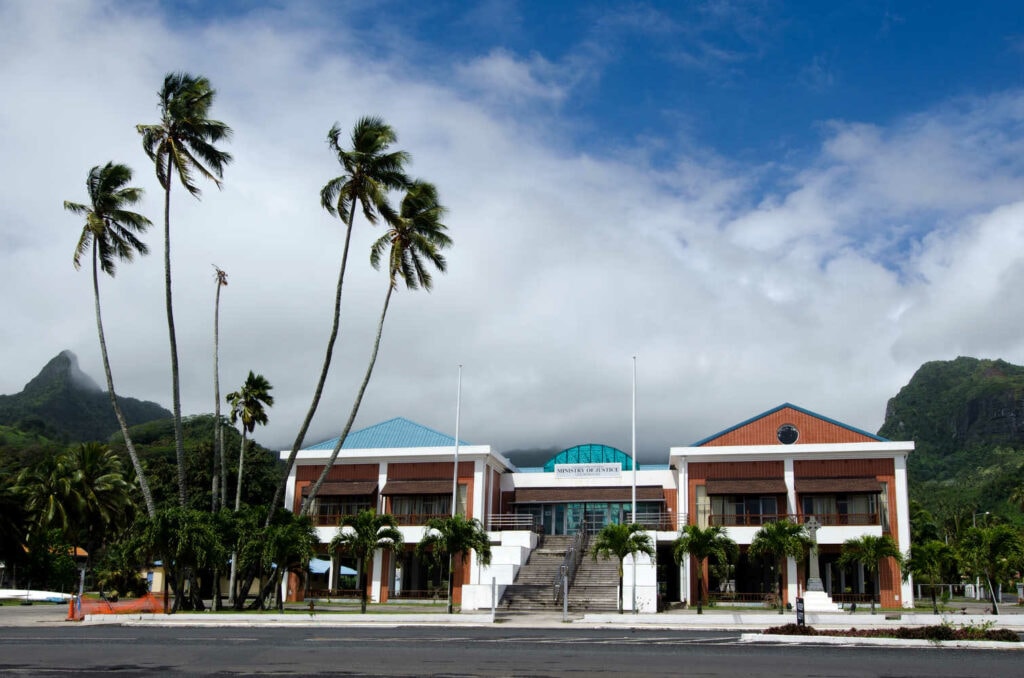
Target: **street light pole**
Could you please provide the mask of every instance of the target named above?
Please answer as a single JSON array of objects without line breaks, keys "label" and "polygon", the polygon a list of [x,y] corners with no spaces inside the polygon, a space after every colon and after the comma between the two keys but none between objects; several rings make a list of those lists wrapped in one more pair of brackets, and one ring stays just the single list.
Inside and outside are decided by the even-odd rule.
[{"label": "street light pole", "polygon": [[[991,514],[988,510],[984,512],[980,512],[972,514],[972,527],[976,528],[977,526],[976,518],[980,515],[986,516]],[[980,601],[980,577],[976,575],[975,592],[975,599]]]}]

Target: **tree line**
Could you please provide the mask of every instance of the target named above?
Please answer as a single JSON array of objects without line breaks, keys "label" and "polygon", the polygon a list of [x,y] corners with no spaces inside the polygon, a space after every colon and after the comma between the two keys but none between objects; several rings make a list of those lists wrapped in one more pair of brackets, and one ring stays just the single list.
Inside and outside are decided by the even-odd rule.
[{"label": "tree line", "polygon": [[[227,272],[215,266],[213,341],[214,427],[206,461],[211,469],[209,505],[200,509],[189,497],[195,489],[188,476],[189,461],[180,402],[180,368],[175,321],[171,261],[172,194],[177,186],[193,198],[201,197],[200,179],[220,187],[233,157],[219,146],[233,137],[231,127],[211,116],[216,93],[207,78],[182,72],[167,73],[158,92],[158,122],[136,126],[146,157],[151,161],[162,195],[164,294],[170,366],[176,498],[155,496],[152,485],[153,467],[142,460],[117,399],[103,322],[99,273],[114,277],[118,266],[150,252],[143,238],[154,222],[136,211],[145,191],[134,185],[130,166],[113,161],[91,167],[86,178],[86,202],[64,201],[66,211],[84,220],[74,249],[73,266],[89,265],[98,340],[107,388],[130,466],[119,474],[126,494],[117,517],[133,515],[136,507],[145,515],[122,528],[109,512],[92,529],[106,536],[92,546],[115,559],[120,570],[130,570],[146,560],[162,560],[175,595],[175,606],[202,607],[197,580],[199,570],[213,570],[215,583],[227,567],[233,574],[227,600],[241,609],[254,581],[261,581],[269,592],[293,563],[305,565],[315,545],[310,510],[354,422],[373,373],[392,296],[399,288],[431,290],[433,282],[432,269],[445,273],[448,264],[443,252],[453,244],[443,221],[446,213],[434,184],[408,175],[409,153],[392,148],[398,139],[394,130],[377,116],[359,118],[346,141],[337,122],[327,132],[327,146],[341,167],[341,174],[328,180],[320,192],[320,205],[344,225],[344,239],[328,338],[312,400],[268,502],[248,506],[243,500],[246,454],[255,425],[267,423],[272,387],[264,375],[251,371],[242,387],[226,396],[231,422],[242,427],[237,464],[230,463],[223,436],[219,368],[221,291],[227,284]],[[368,259],[373,269],[385,268],[386,284],[370,358],[332,455],[297,514],[281,510],[290,471],[319,405],[341,331],[343,290],[357,211],[369,226],[383,225],[383,233],[373,242]],[[56,522],[33,508],[30,532],[9,529],[11,543],[24,548]],[[20,479],[0,485],[2,501],[18,503],[30,490]],[[63,526],[68,545],[83,539],[80,527]],[[237,473],[234,501],[228,499],[228,473]],[[59,504],[58,493],[43,491],[40,484],[32,491]],[[40,473],[73,473],[64,462]],[[279,563],[274,576],[265,576],[270,562]],[[214,606],[221,606],[221,591],[215,591]],[[253,604],[267,604],[263,594]]]}]

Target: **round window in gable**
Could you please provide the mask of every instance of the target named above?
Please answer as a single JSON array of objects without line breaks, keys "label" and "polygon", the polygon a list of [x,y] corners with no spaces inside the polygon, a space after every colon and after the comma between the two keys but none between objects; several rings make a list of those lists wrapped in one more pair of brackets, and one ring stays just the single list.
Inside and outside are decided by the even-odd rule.
[{"label": "round window in gable", "polygon": [[799,437],[799,430],[793,424],[784,424],[777,429],[777,438],[779,442],[785,445],[790,445],[796,442]]}]

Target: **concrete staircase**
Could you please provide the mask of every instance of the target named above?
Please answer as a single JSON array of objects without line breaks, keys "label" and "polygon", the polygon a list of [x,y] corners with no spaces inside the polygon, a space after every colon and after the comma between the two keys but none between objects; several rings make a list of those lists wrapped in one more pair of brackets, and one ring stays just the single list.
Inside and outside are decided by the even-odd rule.
[{"label": "concrete staircase", "polygon": [[574,582],[569,591],[569,609],[576,612],[616,612],[618,608],[618,562],[614,557],[607,560],[602,558],[594,559],[592,551],[588,551],[579,565]]},{"label": "concrete staircase", "polygon": [[[499,609],[508,612],[561,612],[562,604],[555,602],[553,584],[571,541],[572,536],[558,536],[546,535],[540,545],[531,554],[527,562],[520,570],[514,583],[508,586],[500,602]],[[616,612],[618,608],[618,588],[617,560],[594,559],[591,551],[581,561],[573,583],[569,590],[569,610],[573,612]]]},{"label": "concrete staircase", "polygon": [[572,540],[571,536],[544,535],[538,547],[532,551],[527,561],[520,569],[514,583],[507,586],[498,608],[503,611],[561,611],[561,605],[555,603],[553,583]]}]

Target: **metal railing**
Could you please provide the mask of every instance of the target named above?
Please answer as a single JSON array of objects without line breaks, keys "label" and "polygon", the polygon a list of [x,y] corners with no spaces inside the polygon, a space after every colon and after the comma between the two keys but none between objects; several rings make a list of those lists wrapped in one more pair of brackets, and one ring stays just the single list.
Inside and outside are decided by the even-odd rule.
[{"label": "metal railing", "polygon": [[817,513],[798,516],[798,522],[804,523],[813,515],[822,526],[867,525],[881,525],[880,514],[877,512],[870,513],[837,513],[823,514]]},{"label": "metal railing", "polygon": [[631,520],[628,511],[625,516],[627,523],[631,522],[635,522],[648,530],[661,531],[678,531],[682,526],[686,524],[686,513],[678,514],[670,512],[637,512],[635,521]]},{"label": "metal railing", "polygon": [[446,518],[451,517],[449,513],[438,514],[434,513],[427,514],[425,513],[410,513],[406,514],[393,514],[399,526],[417,526],[426,525],[428,520],[436,518]]},{"label": "metal railing", "polygon": [[497,514],[491,516],[488,521],[488,531],[512,530],[527,531],[538,531],[539,527],[535,516],[531,514]]},{"label": "metal railing", "polygon": [[567,580],[568,586],[572,585],[579,565],[586,551],[589,535],[588,531],[584,529],[578,529],[565,555],[553,582],[554,600],[556,604],[562,600],[563,586],[563,579]]}]

